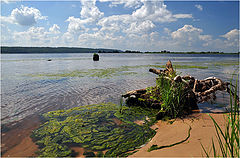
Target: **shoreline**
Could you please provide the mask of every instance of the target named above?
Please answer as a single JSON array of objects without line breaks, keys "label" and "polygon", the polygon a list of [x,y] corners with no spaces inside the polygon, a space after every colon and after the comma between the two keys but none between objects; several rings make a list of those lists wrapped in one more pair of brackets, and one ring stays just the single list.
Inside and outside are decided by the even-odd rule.
[{"label": "shoreline", "polygon": [[[215,129],[212,121],[210,117],[205,113],[194,113],[182,119],[177,119],[171,124],[167,121],[159,121],[151,127],[154,129],[158,128],[156,131],[156,135],[146,145],[141,148],[135,153],[129,156],[130,157],[176,157],[180,156],[185,157],[200,157],[204,156],[204,154],[200,142],[208,149],[210,147],[212,138],[215,138]],[[5,157],[29,157],[37,156],[35,153],[38,149],[36,144],[35,144],[30,137],[32,130],[38,128],[41,122],[40,121],[39,116],[34,115],[29,117],[13,126],[18,126],[19,128],[14,127],[7,132],[2,132],[2,156]],[[168,145],[184,140],[187,136],[189,128],[189,124],[191,126],[192,130],[191,130],[189,139],[185,142],[172,147],[155,150],[150,152],[146,151],[153,145],[157,145],[160,146],[164,145]],[[224,118],[224,114],[213,114],[212,112],[211,116],[219,123],[220,127],[224,127],[225,122]]]},{"label": "shoreline", "polygon": [[1,132],[1,153],[2,157],[34,157],[38,156],[34,153],[38,150],[38,146],[34,143],[30,137],[31,134],[33,130],[38,128],[39,127],[41,123],[40,118],[41,117],[36,114],[27,117],[17,122],[13,122],[6,125],[8,129],[6,130],[8,131]]},{"label": "shoreline", "polygon": [[[151,127],[154,129],[158,128],[156,134],[148,144],[141,148],[135,153],[128,157],[202,157],[205,155],[201,146],[201,142],[205,148],[210,149],[211,145],[212,137],[216,143],[216,135],[214,126],[213,122],[209,116],[205,113],[194,113],[183,119],[177,119],[171,124],[166,121],[159,121]],[[186,141],[182,143],[177,145],[156,150],[150,152],[146,151],[153,145],[163,146],[173,144],[180,141],[185,140],[188,135],[189,126],[192,128],[190,132],[190,137]],[[218,122],[220,127],[224,128],[225,123],[224,114],[220,113],[216,114],[211,113],[210,115]],[[216,149],[219,150],[218,143],[216,144]]]}]

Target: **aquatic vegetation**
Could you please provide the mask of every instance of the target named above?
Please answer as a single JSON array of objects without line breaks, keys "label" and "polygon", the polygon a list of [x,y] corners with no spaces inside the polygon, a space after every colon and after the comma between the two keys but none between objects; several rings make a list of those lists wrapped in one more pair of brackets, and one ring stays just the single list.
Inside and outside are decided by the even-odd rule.
[{"label": "aquatic vegetation", "polygon": [[[139,107],[132,107],[122,106],[120,111],[118,106],[111,103],[106,104],[92,105],[77,107],[71,109],[54,111],[43,114],[45,123],[33,132],[32,137],[40,149],[38,153],[39,156],[50,157],[58,157],[73,156],[74,152],[70,150],[69,146],[73,144],[77,146],[82,147],[86,150],[85,156],[96,156],[92,151],[97,151],[99,156],[104,154],[100,151],[108,151],[103,155],[108,157],[130,155],[129,151],[132,151],[144,144],[155,135],[155,131],[148,127],[155,121],[156,112],[152,110],[146,109]],[[133,122],[140,119],[146,122],[141,126]],[[118,120],[122,123],[117,123],[113,120]]]},{"label": "aquatic vegetation", "polygon": [[[80,70],[68,71],[60,73],[48,73],[34,74],[30,74],[27,76],[36,77],[48,77],[52,78],[67,77],[92,77],[105,78],[109,78],[114,76],[129,75],[135,75],[139,73],[137,72],[133,72],[135,71],[131,69],[148,68],[152,67],[159,68],[163,68],[166,66],[164,65],[137,65],[133,66],[123,66],[115,68],[97,69]],[[209,67],[203,66],[184,65],[175,65],[174,68],[181,69],[197,68],[198,69],[206,69]]]},{"label": "aquatic vegetation", "polygon": [[[203,150],[206,156],[204,157],[211,157],[213,156],[209,154],[213,154],[214,157],[239,157],[240,155],[240,150],[239,152],[240,147],[239,140],[239,131],[240,125],[239,127],[240,122],[239,117],[239,101],[237,95],[237,88],[233,89],[233,87],[231,87],[231,91],[234,90],[234,96],[233,94],[232,96],[230,92],[230,112],[226,115],[226,122],[225,129],[221,129],[219,125],[211,115],[209,115],[213,122],[216,131],[216,135],[217,143],[213,142],[213,138],[211,143],[212,147],[212,153],[211,151],[207,152],[205,147],[201,144]],[[220,147],[220,151],[216,149],[216,144]],[[237,87],[238,82],[238,78],[236,81],[236,86],[234,87]]]},{"label": "aquatic vegetation", "polygon": [[223,61],[217,62],[213,62],[212,65],[217,66],[222,66],[220,67],[227,66],[239,66],[239,61],[235,60],[237,61]]},{"label": "aquatic vegetation", "polygon": [[[190,69],[194,68],[199,69],[208,69],[208,66],[201,66],[193,65],[179,64],[175,64],[174,67],[176,69]],[[129,66],[124,66],[122,67],[129,68],[139,68],[150,67],[161,68],[165,68],[165,65],[151,64],[147,65],[143,65]]]},{"label": "aquatic vegetation", "polygon": [[94,77],[105,78],[112,77],[118,75],[130,75],[134,73],[132,72],[126,72],[130,70],[129,69],[122,67],[118,67],[120,68],[112,68],[100,69],[96,69],[80,70],[68,71],[61,73],[49,73],[35,74],[31,74],[28,76],[35,77]]}]

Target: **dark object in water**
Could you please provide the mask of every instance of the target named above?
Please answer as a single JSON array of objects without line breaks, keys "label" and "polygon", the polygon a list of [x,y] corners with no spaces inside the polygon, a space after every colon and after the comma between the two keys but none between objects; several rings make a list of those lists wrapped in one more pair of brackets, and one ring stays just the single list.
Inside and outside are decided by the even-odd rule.
[{"label": "dark object in water", "polygon": [[47,61],[52,61],[52,59],[48,59]]},{"label": "dark object in water", "polygon": [[99,55],[96,53],[94,53],[93,57],[93,61],[99,61]]}]

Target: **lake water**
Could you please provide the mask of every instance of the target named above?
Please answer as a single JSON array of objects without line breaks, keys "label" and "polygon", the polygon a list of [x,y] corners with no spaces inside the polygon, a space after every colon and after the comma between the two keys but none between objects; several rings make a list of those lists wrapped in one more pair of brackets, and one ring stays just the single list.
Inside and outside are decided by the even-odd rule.
[{"label": "lake water", "polygon": [[[212,76],[218,77],[225,81],[230,81],[233,74],[239,74],[239,59],[238,55],[219,55],[163,54],[100,54],[100,61],[96,62],[92,61],[92,54],[61,54],[1,54],[1,116],[2,124],[20,120],[32,114],[40,114],[48,111],[60,109],[67,109],[78,106],[90,104],[95,104],[105,102],[119,103],[122,94],[130,90],[145,88],[149,86],[154,86],[156,75],[148,72],[149,68],[155,65],[165,65],[168,60],[172,61],[173,65],[187,65],[202,66],[202,68],[194,68],[176,69],[182,75],[189,74],[198,79],[203,79]],[[218,99],[212,104],[208,103],[198,104],[202,112],[223,111],[228,102],[229,96],[223,92],[217,93]]]}]

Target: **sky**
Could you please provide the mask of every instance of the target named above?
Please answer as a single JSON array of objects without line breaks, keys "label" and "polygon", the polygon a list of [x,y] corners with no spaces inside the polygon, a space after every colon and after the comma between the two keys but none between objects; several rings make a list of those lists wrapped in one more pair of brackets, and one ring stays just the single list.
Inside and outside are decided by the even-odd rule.
[{"label": "sky", "polygon": [[61,0],[43,1],[13,1],[5,0],[1,2],[1,46],[26,46],[31,47],[35,46],[42,47],[73,47],[96,48],[108,48],[124,50],[147,51],[160,51],[164,50],[173,51],[208,51],[231,52],[239,52],[239,1],[189,1],[131,0],[83,0],[65,1]]}]

